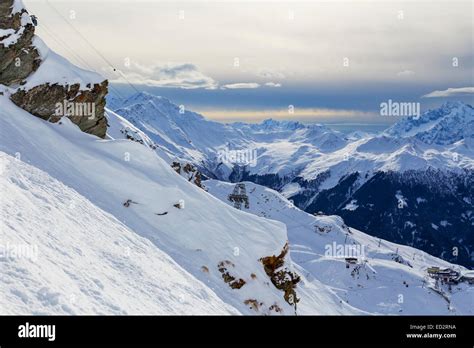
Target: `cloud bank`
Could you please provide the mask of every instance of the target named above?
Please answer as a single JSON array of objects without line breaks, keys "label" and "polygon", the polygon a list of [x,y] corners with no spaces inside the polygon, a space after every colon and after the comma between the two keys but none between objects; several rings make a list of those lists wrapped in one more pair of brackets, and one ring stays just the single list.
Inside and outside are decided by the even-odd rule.
[{"label": "cloud bank", "polygon": [[460,88],[449,88],[445,90],[436,90],[432,92],[422,96],[422,98],[430,98],[451,97],[460,97],[474,95],[474,87],[464,87]]},{"label": "cloud bank", "polygon": [[148,86],[190,89],[202,88],[209,89],[214,89],[218,87],[218,83],[212,78],[201,72],[194,64],[184,63],[178,63],[158,64],[150,66],[144,66],[134,62],[127,70],[122,72],[123,76],[111,82],[118,83],[125,83],[129,82],[133,84],[143,84]]}]

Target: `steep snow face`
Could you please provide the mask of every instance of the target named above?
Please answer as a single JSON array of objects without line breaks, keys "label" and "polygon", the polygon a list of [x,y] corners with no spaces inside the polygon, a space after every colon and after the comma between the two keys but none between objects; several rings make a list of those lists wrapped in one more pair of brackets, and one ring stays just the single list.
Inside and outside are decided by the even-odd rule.
[{"label": "steep snow face", "polygon": [[[314,216],[299,209],[277,192],[250,182],[245,182],[247,194],[249,198],[249,208],[243,210],[253,214],[282,222],[287,226],[288,234],[293,261],[306,271],[307,285],[315,283],[328,289],[338,296],[341,301],[367,313],[382,314],[436,314],[441,315],[474,314],[474,286],[463,283],[451,286],[436,283],[435,279],[428,277],[427,267],[453,268],[463,274],[469,272],[463,267],[447,263],[424,252],[410,247],[399,245],[375,238],[345,225],[339,216]],[[205,188],[211,193],[228,204],[233,204],[228,200],[228,196],[233,190],[233,184],[212,180],[204,181]],[[344,258],[352,255],[358,260],[353,264],[348,264]],[[355,201],[350,209],[357,209]]]},{"label": "steep snow face", "polygon": [[[226,205],[178,175],[152,150],[140,144],[127,140],[102,140],[82,132],[65,117],[60,123],[52,124],[36,118],[15,106],[6,96],[0,98],[0,123],[1,135],[0,150],[12,155],[21,154],[21,160],[42,169],[56,179],[75,190],[101,209],[112,215],[131,230],[146,238],[173,258],[180,266],[211,288],[224,301],[242,313],[253,314],[275,314],[274,308],[281,308],[280,314],[293,314],[295,309],[283,299],[283,293],[271,284],[260,259],[267,256],[279,255],[287,241],[285,226],[278,222],[268,220],[238,211]],[[320,307],[321,303],[316,301],[306,301],[306,311],[315,314],[333,311],[333,307]],[[318,289],[313,287],[305,290],[301,296],[319,298]],[[257,312],[249,306],[247,300],[256,300],[260,304]],[[289,270],[293,270],[291,259],[288,255],[286,265]]]},{"label": "steep snow face", "polygon": [[166,254],[146,239],[141,237],[115,218],[87,200],[77,192],[38,169],[0,151],[0,266],[2,273],[0,280],[0,314],[156,314],[235,314],[239,312],[223,302],[206,286],[184,270]]}]

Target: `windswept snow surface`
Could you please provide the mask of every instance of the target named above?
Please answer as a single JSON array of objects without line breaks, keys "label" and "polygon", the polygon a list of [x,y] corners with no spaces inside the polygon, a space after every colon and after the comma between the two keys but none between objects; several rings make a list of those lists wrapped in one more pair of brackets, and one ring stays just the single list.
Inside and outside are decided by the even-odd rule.
[{"label": "windswept snow surface", "polygon": [[0,270],[0,314],[7,314],[157,314],[238,314],[237,310],[224,303],[208,287],[184,270],[148,240],[141,237],[115,218],[93,204],[71,188],[61,183],[46,173],[0,151]]},{"label": "windswept snow surface", "polygon": [[[378,314],[427,315],[474,315],[474,287],[465,283],[453,285],[450,291],[447,285],[442,285],[435,291],[435,281],[427,276],[427,268],[434,266],[459,270],[463,274],[468,272],[464,267],[451,264],[414,248],[393,243],[373,237],[345,225],[339,216],[314,216],[299,209],[277,192],[262,186],[249,182],[245,182],[250,205],[248,209],[242,208],[246,212],[282,222],[287,226],[288,234],[293,261],[305,272],[306,282],[323,285],[338,296],[342,301],[362,311]],[[233,191],[234,184],[213,180],[204,181],[204,186],[209,192],[228,204],[232,205],[227,196]],[[345,256],[358,255],[358,265],[350,265],[347,269],[344,255],[340,255],[339,249],[353,247]]]}]

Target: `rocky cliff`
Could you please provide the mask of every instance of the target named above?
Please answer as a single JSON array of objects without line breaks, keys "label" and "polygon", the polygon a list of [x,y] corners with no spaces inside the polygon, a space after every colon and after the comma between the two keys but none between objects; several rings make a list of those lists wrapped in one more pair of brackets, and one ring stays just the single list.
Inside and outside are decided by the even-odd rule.
[{"label": "rocky cliff", "polygon": [[[20,0],[3,0],[0,4],[0,84],[8,86],[11,100],[18,106],[32,114],[45,120],[56,122],[63,116],[67,117],[83,131],[104,138],[107,130],[107,120],[105,116],[105,97],[108,91],[108,82],[102,78],[74,66],[51,51],[35,35],[35,27],[28,13]],[[65,78],[64,74],[56,73],[62,71],[72,71],[71,78]],[[85,113],[85,108],[91,112]]]}]

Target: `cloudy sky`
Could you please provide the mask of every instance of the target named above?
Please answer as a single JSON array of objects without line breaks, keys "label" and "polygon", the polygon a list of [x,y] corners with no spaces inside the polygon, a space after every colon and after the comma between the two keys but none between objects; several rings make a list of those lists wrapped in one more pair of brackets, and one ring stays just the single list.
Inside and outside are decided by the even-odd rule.
[{"label": "cloudy sky", "polygon": [[[138,89],[169,97],[175,102],[200,112],[211,118],[226,121],[241,120],[254,121],[270,117],[334,123],[385,123],[395,121],[379,115],[380,103],[389,100],[404,102],[420,102],[423,109],[434,107],[447,100],[462,100],[473,104],[474,84],[473,1],[360,1],[219,1],[199,0],[189,1],[137,0],[23,0],[29,10],[39,17],[38,33],[51,47],[78,65],[99,72],[113,82],[113,92],[123,97]],[[290,104],[295,113],[288,113]]]}]

